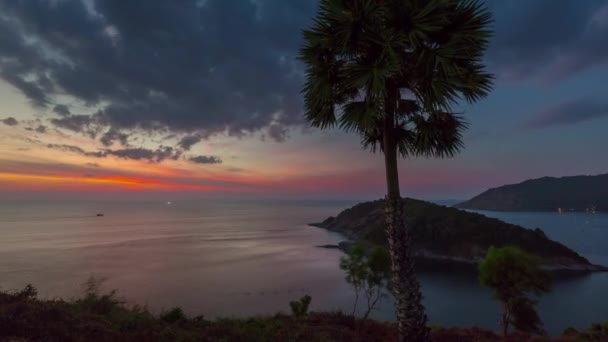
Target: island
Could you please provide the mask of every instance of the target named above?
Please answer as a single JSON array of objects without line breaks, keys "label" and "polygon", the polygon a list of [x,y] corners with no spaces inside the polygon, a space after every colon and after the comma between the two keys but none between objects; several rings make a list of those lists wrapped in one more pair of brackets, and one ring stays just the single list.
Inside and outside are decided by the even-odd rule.
[{"label": "island", "polygon": [[[412,230],[413,246],[413,254],[415,258],[430,261],[444,261],[475,265],[483,258],[489,246],[515,245],[534,255],[539,257],[544,267],[551,270],[582,272],[608,271],[608,268],[590,263],[587,259],[565,246],[548,238],[541,229],[528,229],[479,214],[415,199],[405,198],[404,205],[407,225]],[[309,224],[313,226],[341,233],[351,241],[363,240],[371,244],[386,245],[386,237],[384,231],[384,200],[378,200],[358,204],[341,212],[335,217],[330,217],[319,223]],[[347,242],[343,242],[336,247],[347,251],[351,244]]]},{"label": "island", "polygon": [[551,177],[545,177],[529,180],[516,184],[506,185],[490,189],[464,202],[457,204],[457,208],[496,211],[551,211],[562,212],[573,211],[593,213],[603,211],[608,211],[608,174],[592,176],[574,176],[557,178]]}]

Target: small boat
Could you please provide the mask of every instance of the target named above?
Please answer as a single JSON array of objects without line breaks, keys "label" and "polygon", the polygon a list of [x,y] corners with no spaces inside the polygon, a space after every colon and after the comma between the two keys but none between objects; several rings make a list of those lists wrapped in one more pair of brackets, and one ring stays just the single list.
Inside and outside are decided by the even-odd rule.
[{"label": "small boat", "polygon": [[95,216],[100,217],[104,216],[104,214],[103,213],[99,213]]}]

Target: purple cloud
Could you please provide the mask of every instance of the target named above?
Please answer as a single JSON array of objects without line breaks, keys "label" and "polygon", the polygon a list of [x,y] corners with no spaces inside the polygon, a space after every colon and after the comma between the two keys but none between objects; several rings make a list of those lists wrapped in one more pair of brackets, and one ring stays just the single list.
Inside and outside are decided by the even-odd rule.
[{"label": "purple cloud", "polygon": [[510,1],[487,2],[496,17],[495,36],[491,42],[487,61],[500,79],[523,80],[531,79],[543,83],[552,84],[578,73],[608,62],[608,5],[605,1],[593,0],[583,1],[570,1],[538,0],[524,4]]},{"label": "purple cloud", "polygon": [[608,102],[601,102],[597,100],[588,98],[580,98],[574,100],[568,101],[546,109],[533,114],[530,120],[525,123],[526,128],[535,128],[535,129],[561,125],[571,125],[601,117],[608,116]]}]

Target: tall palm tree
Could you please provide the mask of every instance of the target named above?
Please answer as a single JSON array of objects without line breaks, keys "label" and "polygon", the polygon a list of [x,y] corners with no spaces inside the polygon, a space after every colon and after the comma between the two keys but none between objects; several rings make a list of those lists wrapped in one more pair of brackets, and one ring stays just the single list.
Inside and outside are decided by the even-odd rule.
[{"label": "tall palm tree", "polygon": [[305,114],[311,125],[323,129],[337,126],[347,131],[359,133],[365,148],[385,153],[387,192],[385,201],[386,231],[392,262],[392,290],[395,297],[400,341],[423,341],[430,339],[419,284],[414,274],[410,232],[405,223],[398,176],[397,157],[452,157],[463,147],[461,136],[466,124],[461,115],[451,109],[462,100],[472,103],[487,95],[492,86],[492,75],[485,71],[482,58],[490,36],[491,14],[476,0],[321,0],[312,28],[303,31],[304,43],[299,54],[306,66],[306,83],[303,90],[305,97]]}]

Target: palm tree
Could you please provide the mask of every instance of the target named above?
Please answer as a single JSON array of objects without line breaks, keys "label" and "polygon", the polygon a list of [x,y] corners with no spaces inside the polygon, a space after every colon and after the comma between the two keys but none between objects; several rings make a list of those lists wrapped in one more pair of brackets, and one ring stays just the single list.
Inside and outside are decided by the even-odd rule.
[{"label": "palm tree", "polygon": [[312,28],[303,31],[304,41],[299,57],[306,65],[306,81],[303,91],[305,98],[305,115],[312,126],[324,129],[338,126],[346,131],[359,133],[365,148],[385,153],[387,192],[385,201],[386,231],[391,256],[392,284],[401,341],[422,341],[430,339],[420,288],[414,273],[410,246],[411,240],[410,232],[405,223],[398,176],[397,156],[405,158],[419,156],[440,158],[453,156],[463,147],[461,135],[467,125],[461,116],[451,108],[462,100],[472,103],[486,96],[492,87],[492,75],[485,71],[482,58],[490,36],[491,14],[476,0],[321,0]]}]

